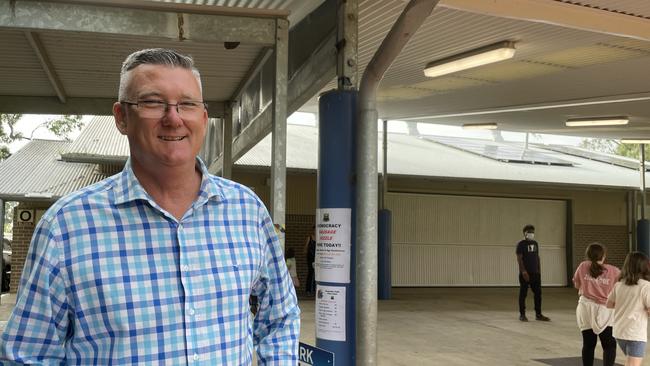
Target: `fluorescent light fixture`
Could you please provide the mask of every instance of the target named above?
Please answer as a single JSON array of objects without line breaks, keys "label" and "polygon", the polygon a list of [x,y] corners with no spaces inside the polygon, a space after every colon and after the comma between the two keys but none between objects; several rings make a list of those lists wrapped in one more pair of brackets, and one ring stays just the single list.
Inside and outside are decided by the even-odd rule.
[{"label": "fluorescent light fixture", "polygon": [[629,118],[625,116],[611,116],[609,117],[599,117],[579,118],[575,118],[569,119],[564,123],[568,127],[573,127],[596,126],[623,125],[628,124]]},{"label": "fluorescent light fixture", "polygon": [[436,77],[476,67],[509,59],[513,57],[515,53],[515,43],[510,41],[504,41],[452,56],[439,60],[428,63],[423,71],[426,77]]},{"label": "fluorescent light fixture", "polygon": [[490,130],[494,130],[498,128],[497,123],[474,123],[472,124],[463,124],[462,127],[464,129],[469,129],[467,130],[473,129]]},{"label": "fluorescent light fixture", "polygon": [[650,139],[621,139],[620,142],[626,144],[650,144]]}]

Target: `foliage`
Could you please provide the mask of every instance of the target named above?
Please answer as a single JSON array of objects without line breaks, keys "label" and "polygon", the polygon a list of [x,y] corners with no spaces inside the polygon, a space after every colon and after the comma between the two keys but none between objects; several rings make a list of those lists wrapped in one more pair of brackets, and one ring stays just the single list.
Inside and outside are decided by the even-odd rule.
[{"label": "foliage", "polygon": [[11,155],[9,150],[8,146],[0,146],[0,161],[2,161],[9,157]]},{"label": "foliage", "polygon": [[10,156],[10,152],[8,145],[15,141],[24,140],[32,140],[36,131],[41,128],[45,128],[53,133],[58,137],[69,141],[69,135],[74,132],[81,129],[83,126],[82,116],[78,115],[67,115],[45,121],[33,129],[28,137],[17,131],[17,126],[23,114],[0,114],[0,162]]},{"label": "foliage", "polygon": [[616,154],[617,149],[620,144],[618,141],[610,139],[594,138],[586,138],[581,141],[579,146],[589,150],[603,152],[612,154]]},{"label": "foliage", "polygon": [[0,143],[4,144],[8,144],[16,140],[24,138],[20,133],[16,131],[16,125],[22,116],[21,114],[0,114]]},{"label": "foliage", "polygon": [[32,132],[29,139],[33,139],[34,132],[42,127],[46,128],[57,136],[66,140],[69,141],[69,135],[76,130],[80,130],[83,126],[82,116],[78,115],[65,115],[58,118],[47,120],[47,121],[37,126]]},{"label": "foliage", "polygon": [[12,232],[13,222],[13,215],[14,209],[18,204],[18,202],[15,202],[11,201],[9,202],[5,202],[5,206],[4,227],[4,232],[6,233],[10,233]]},{"label": "foliage", "polygon": [[[620,144],[617,149],[617,154],[630,157],[636,159],[640,159],[640,144]],[[647,143],[644,146],[645,153],[645,157],[646,161],[650,159],[650,147]]]},{"label": "foliage", "polygon": [[[582,147],[590,150],[602,152],[619,155],[631,158],[637,160],[640,158],[639,144],[621,144],[618,140],[597,138],[585,138],[580,143],[580,147]],[[650,146],[646,144],[645,147],[645,152],[646,160],[650,160]]]}]

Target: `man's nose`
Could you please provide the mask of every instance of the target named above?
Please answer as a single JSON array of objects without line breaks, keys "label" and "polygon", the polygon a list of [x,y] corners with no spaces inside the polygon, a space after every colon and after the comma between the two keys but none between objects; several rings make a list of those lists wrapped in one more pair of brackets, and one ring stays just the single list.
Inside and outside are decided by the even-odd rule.
[{"label": "man's nose", "polygon": [[179,126],[183,124],[183,121],[179,113],[178,104],[167,104],[167,109],[166,107],[165,113],[162,119],[165,125],[172,126]]}]

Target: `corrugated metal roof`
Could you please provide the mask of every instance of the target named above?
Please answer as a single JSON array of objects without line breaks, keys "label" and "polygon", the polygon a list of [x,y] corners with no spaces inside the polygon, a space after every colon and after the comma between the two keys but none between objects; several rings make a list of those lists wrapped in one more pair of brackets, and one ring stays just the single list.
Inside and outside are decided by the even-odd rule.
[{"label": "corrugated metal roof", "polygon": [[[388,173],[395,175],[466,179],[509,181],[570,185],[580,185],[600,187],[637,188],[639,177],[638,171],[565,154],[533,148],[530,149],[573,163],[573,167],[539,165],[501,162],[479,156],[414,136],[395,133],[388,133]],[[316,126],[289,125],[287,131],[287,169],[316,170],[318,159],[318,134]],[[271,159],[271,137],[268,136],[235,163],[242,166],[269,167]],[[381,151],[379,151],[378,169],[382,169]]]},{"label": "corrugated metal roof", "polygon": [[[573,167],[509,163],[489,159],[453,148],[420,137],[389,132],[388,169],[391,175],[517,182],[636,189],[639,177],[637,171],[570,155],[531,148],[573,163]],[[0,164],[0,199],[11,200],[48,199],[53,200],[105,178],[117,169],[100,170],[96,164],[67,162],[59,159],[61,152],[71,150],[73,143],[59,141],[35,140]],[[288,125],[287,134],[287,168],[298,170],[316,170],[318,158],[318,129],[312,126]],[[125,145],[119,148],[109,142],[116,135],[124,139],[112,125],[112,116],[93,119],[94,123],[84,134],[84,138],[74,143],[79,149],[88,152],[87,159],[94,155],[95,161],[107,161],[100,152],[112,152],[113,156],[118,156]],[[239,166],[268,167],[271,162],[271,136],[269,135],[235,163]],[[378,169],[382,165],[380,154]]]},{"label": "corrugated metal roof", "polygon": [[56,95],[48,79],[46,74],[29,44],[25,36],[24,32],[11,30],[0,32],[0,69],[10,71],[10,72],[0,72],[0,95],[19,95],[24,96],[41,95],[45,94],[50,95]]},{"label": "corrugated metal roof", "polygon": [[294,24],[301,20],[303,17],[326,0],[154,0],[152,1],[171,2],[181,4],[233,7],[255,8],[260,9],[283,10],[287,10],[291,11],[289,18],[292,24]]},{"label": "corrugated metal roof", "polygon": [[[236,49],[226,50],[222,47],[212,46],[196,42],[181,42],[163,39],[145,39],[133,37],[103,34],[95,34],[92,38],[85,34],[53,32],[40,32],[40,38],[47,49],[48,56],[56,67],[56,71],[63,84],[67,95],[71,97],[104,97],[117,98],[117,91],[119,83],[119,75],[121,64],[128,54],[138,49],[158,47],[175,49],[182,53],[195,57],[197,67],[200,71],[204,88],[203,95],[205,100],[228,100],[264,47],[242,43]],[[29,70],[41,78],[44,85],[48,81],[40,66],[29,66]],[[23,60],[16,58],[14,65],[9,65],[10,69],[20,69]],[[17,78],[13,87],[20,87],[19,82],[26,80]],[[24,59],[35,59],[33,55]],[[55,95],[53,89],[50,95]],[[0,89],[8,87],[3,85]],[[112,112],[107,110],[107,114]]]},{"label": "corrugated metal roof", "polygon": [[[388,168],[390,174],[413,176],[425,176],[450,178],[519,181],[633,188],[637,186],[639,177],[636,170],[619,167],[557,152],[542,151],[547,154],[573,163],[575,167],[534,166],[527,164],[504,163],[481,157],[414,136],[395,133],[389,133],[389,155]],[[66,160],[75,156],[75,161],[124,163],[129,153],[127,140],[115,128],[112,116],[95,117],[63,155]],[[287,130],[287,168],[301,170],[316,170],[318,158],[318,128],[311,126],[289,124]],[[268,135],[236,162],[237,166],[269,167],[271,163],[271,135]],[[378,167],[382,167],[380,152]],[[435,159],[422,159],[427,156],[436,157]]]},{"label": "corrugated metal roof", "polygon": [[61,161],[59,157],[60,152],[66,149],[70,144],[69,142],[44,140],[33,140],[0,164],[0,198],[7,200],[55,200],[64,195],[101,180],[108,176],[101,173],[94,164],[72,163]]},{"label": "corrugated metal roof", "polygon": [[[545,24],[485,15],[438,7],[412,38],[387,72],[382,82],[382,87],[412,84],[429,80],[423,74],[423,67],[429,62],[498,42],[508,40],[517,42],[517,52],[514,59],[454,74],[454,78],[466,78],[491,82],[530,78],[549,73],[561,72],[567,69],[586,66],[647,55],[647,53],[633,52],[617,46],[621,46],[628,42],[625,38],[561,27],[553,27]],[[377,48],[405,6],[403,1],[365,1],[360,3],[359,54],[360,73],[362,73]],[[571,50],[575,47],[583,47],[577,54]],[[547,53],[556,54],[551,59],[545,59]],[[608,47],[608,57],[605,56],[602,47]],[[563,52],[570,52],[564,57],[557,57]],[[523,62],[529,67],[516,67]],[[503,75],[509,75],[508,79],[502,79]]]},{"label": "corrugated metal roof", "polygon": [[127,160],[129,153],[128,139],[117,130],[113,116],[97,116],[92,119],[79,136],[67,149],[61,156],[63,160],[73,162],[99,163],[106,164],[122,164]]},{"label": "corrugated metal roof", "polygon": [[618,0],[614,1],[610,0],[554,0],[556,1],[599,9],[628,15],[646,18],[650,18],[650,1],[626,0]]}]

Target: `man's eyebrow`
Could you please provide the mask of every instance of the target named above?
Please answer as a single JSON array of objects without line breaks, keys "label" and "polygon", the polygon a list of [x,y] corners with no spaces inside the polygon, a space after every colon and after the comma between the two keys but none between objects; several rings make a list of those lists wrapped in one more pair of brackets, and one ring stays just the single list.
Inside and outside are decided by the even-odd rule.
[{"label": "man's eyebrow", "polygon": [[142,94],[138,95],[138,99],[143,99],[152,97],[156,97],[160,98],[161,97],[160,93],[156,92],[149,92]]}]

